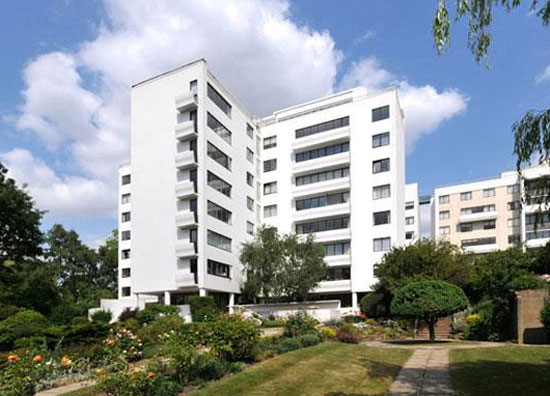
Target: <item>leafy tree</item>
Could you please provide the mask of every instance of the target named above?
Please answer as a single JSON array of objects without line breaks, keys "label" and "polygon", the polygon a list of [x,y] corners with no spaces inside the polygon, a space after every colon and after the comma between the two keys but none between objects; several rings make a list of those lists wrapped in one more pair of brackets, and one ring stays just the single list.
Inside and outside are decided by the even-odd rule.
[{"label": "leafy tree", "polygon": [[540,312],[540,319],[541,323],[542,323],[547,335],[550,335],[550,302],[546,302]]},{"label": "leafy tree", "polygon": [[550,274],[550,241],[546,245],[538,249],[535,253],[535,257],[532,270],[537,274]]},{"label": "leafy tree", "polygon": [[99,269],[98,270],[98,285],[102,288],[116,293],[118,286],[118,230],[113,230],[110,236],[106,240],[104,244],[99,247],[97,253]]},{"label": "leafy tree", "polygon": [[435,340],[435,325],[440,317],[444,317],[467,308],[468,304],[468,300],[462,289],[455,285],[442,281],[422,281],[410,283],[397,291],[391,303],[391,310],[392,314],[405,317],[422,318],[428,323],[431,342]]}]

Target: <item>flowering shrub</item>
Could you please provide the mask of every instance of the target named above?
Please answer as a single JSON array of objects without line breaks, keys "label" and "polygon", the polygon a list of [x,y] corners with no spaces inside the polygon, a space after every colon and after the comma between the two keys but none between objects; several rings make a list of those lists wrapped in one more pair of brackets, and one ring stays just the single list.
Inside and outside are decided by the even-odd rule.
[{"label": "flowering shrub", "polygon": [[253,351],[260,338],[260,331],[254,322],[247,320],[235,315],[219,315],[214,322],[209,323],[210,330],[208,333],[208,338],[207,345],[211,347],[219,356],[229,361],[251,360],[254,358]]},{"label": "flowering shrub", "polygon": [[289,316],[285,324],[285,331],[284,335],[290,337],[295,337],[316,331],[316,326],[318,325],[318,321],[307,313],[306,311],[298,311],[296,314]]},{"label": "flowering shrub", "polygon": [[118,332],[111,331],[108,338],[104,341],[106,358],[109,360],[118,360],[123,359],[130,362],[141,359],[143,352],[143,345],[139,338],[129,330],[125,329],[120,329]]},{"label": "flowering shrub", "polygon": [[337,331],[333,327],[325,326],[321,328],[321,333],[325,339],[329,339],[331,340],[336,338],[336,333]]},{"label": "flowering shrub", "polygon": [[336,338],[341,342],[348,343],[357,344],[361,341],[357,335],[341,329],[337,331]]},{"label": "flowering shrub", "polygon": [[472,313],[474,314],[470,314],[466,317],[466,321],[468,325],[475,325],[479,323],[482,319],[482,315],[479,313]]}]

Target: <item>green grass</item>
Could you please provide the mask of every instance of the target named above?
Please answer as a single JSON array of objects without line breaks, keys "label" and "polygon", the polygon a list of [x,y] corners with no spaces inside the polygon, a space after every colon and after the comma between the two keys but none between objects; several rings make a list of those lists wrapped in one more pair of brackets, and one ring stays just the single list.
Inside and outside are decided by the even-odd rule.
[{"label": "green grass", "polygon": [[350,344],[323,343],[316,346],[302,349],[284,354],[256,365],[240,373],[213,383],[209,386],[191,394],[195,396],[268,395],[283,395],[287,396],[300,395],[385,395],[400,368],[412,354],[411,350],[395,348],[379,349]]},{"label": "green grass", "polygon": [[502,347],[490,348],[460,349],[451,350],[451,373],[456,396],[480,396],[484,395],[505,396],[509,395],[520,396],[545,396],[550,395],[550,347],[523,347],[510,345]]}]

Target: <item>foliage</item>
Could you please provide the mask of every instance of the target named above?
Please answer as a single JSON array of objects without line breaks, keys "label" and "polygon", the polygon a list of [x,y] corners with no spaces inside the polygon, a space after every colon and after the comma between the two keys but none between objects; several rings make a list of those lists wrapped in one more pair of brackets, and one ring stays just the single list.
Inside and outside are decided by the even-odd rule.
[{"label": "foliage", "polygon": [[140,339],[130,331],[125,329],[120,329],[118,332],[111,331],[108,338],[104,340],[105,351],[105,355],[108,361],[120,360],[120,358],[130,362],[138,360],[142,357],[143,351],[143,345]]},{"label": "foliage", "polygon": [[181,332],[185,325],[185,321],[181,316],[170,314],[158,318],[139,330],[138,335],[145,345],[158,345],[162,343],[162,337],[166,334],[170,334],[174,332]]},{"label": "foliage", "polygon": [[53,308],[51,313],[49,317],[52,322],[56,324],[70,324],[74,317],[82,316],[86,316],[87,312],[87,308],[85,304],[79,303],[61,303]]},{"label": "foliage", "polygon": [[0,321],[1,321],[15,314],[21,310],[19,307],[12,305],[8,305],[0,304]]},{"label": "foliage", "polygon": [[35,335],[46,328],[47,324],[47,319],[40,313],[30,310],[23,310],[0,322],[0,349],[11,349],[15,341],[20,338]]},{"label": "foliage", "polygon": [[532,269],[534,273],[543,275],[546,274],[550,274],[550,241],[536,251]]},{"label": "foliage", "polygon": [[302,347],[307,347],[316,345],[321,342],[321,340],[318,334],[319,333],[314,332],[313,333],[309,333],[299,336],[298,339],[299,342]]},{"label": "foliage", "polygon": [[491,300],[487,300],[481,302],[472,308],[472,313],[467,316],[466,321],[467,325],[465,331],[465,338],[471,340],[480,340],[497,341],[502,340],[498,330],[501,326],[500,322],[502,317],[502,313],[495,310],[495,303]]},{"label": "foliage", "polygon": [[543,307],[540,312],[540,320],[544,327],[548,335],[549,334],[550,336],[550,302],[547,302]]},{"label": "foliage", "polygon": [[97,265],[99,266],[98,271],[99,278],[98,279],[98,287],[116,293],[118,285],[118,230],[114,229],[111,234],[105,241],[103,245],[99,246],[97,253]]},{"label": "foliage", "polygon": [[253,321],[244,319],[234,315],[220,315],[211,323],[210,328],[208,345],[220,356],[229,361],[253,360],[253,351],[259,340],[260,332],[256,325]]},{"label": "foliage", "polygon": [[279,353],[284,353],[299,349],[301,348],[301,344],[299,340],[296,338],[283,338],[278,344],[276,348],[278,354]]},{"label": "foliage", "polygon": [[279,319],[263,319],[261,325],[261,327],[265,328],[284,327],[286,323],[286,319],[282,318],[277,318]]},{"label": "foliage", "polygon": [[239,261],[243,262],[246,279],[242,292],[246,299],[256,303],[261,296],[265,301],[280,301],[284,299],[295,301],[302,301],[306,299],[310,291],[326,276],[327,268],[324,259],[324,248],[319,244],[315,243],[312,234],[304,240],[295,235],[289,235],[279,236],[276,229],[272,227],[263,227],[258,230],[254,241],[243,244]]},{"label": "foliage", "polygon": [[341,342],[345,343],[358,344],[360,341],[359,337],[355,334],[345,330],[341,329],[339,329],[336,334],[336,338]]},{"label": "foliage", "polygon": [[202,322],[211,321],[215,319],[218,314],[218,308],[213,297],[211,296],[191,296],[189,299],[189,303],[193,322]]},{"label": "foliage", "polygon": [[376,318],[387,317],[389,314],[389,305],[391,302],[391,296],[389,293],[377,292],[371,292],[362,297],[360,301],[360,307],[361,311],[367,316],[371,318]]},{"label": "foliage", "polygon": [[325,339],[332,340],[336,338],[336,335],[337,331],[335,328],[327,326],[325,326],[320,329],[321,333]]},{"label": "foliage", "polygon": [[143,310],[139,311],[136,318],[141,325],[148,324],[152,322],[158,318],[165,315],[179,315],[179,309],[177,306],[173,306],[160,304],[148,304]]},{"label": "foliage", "polygon": [[407,317],[424,318],[428,324],[430,332],[430,340],[435,340],[435,335],[434,327],[439,317],[443,317],[467,308],[468,304],[468,300],[463,291],[459,287],[444,281],[422,281],[410,283],[397,291],[391,303],[391,314]]},{"label": "foliage", "polygon": [[288,317],[285,324],[285,328],[284,335],[290,337],[297,337],[303,335],[307,333],[315,332],[318,321],[307,313],[306,311],[298,311],[297,313]]},{"label": "foliage", "polygon": [[110,311],[104,310],[98,310],[91,315],[91,321],[94,323],[102,323],[107,324],[111,321],[112,317],[112,313]]},{"label": "foliage", "polygon": [[122,322],[126,321],[129,319],[136,319],[139,311],[138,308],[133,309],[129,308],[125,308],[120,315],[119,314],[118,320]]}]

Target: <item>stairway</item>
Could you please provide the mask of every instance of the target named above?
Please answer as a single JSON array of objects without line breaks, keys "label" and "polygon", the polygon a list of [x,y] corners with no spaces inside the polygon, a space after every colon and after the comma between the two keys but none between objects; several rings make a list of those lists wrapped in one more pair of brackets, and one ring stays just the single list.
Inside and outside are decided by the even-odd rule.
[{"label": "stairway", "polygon": [[[435,335],[436,339],[446,339],[451,338],[452,332],[451,334],[452,328],[451,329],[452,320],[452,316],[448,316],[443,318],[440,318],[436,324],[435,329]],[[429,329],[426,323],[420,320],[416,338],[421,339],[429,339]]]}]

